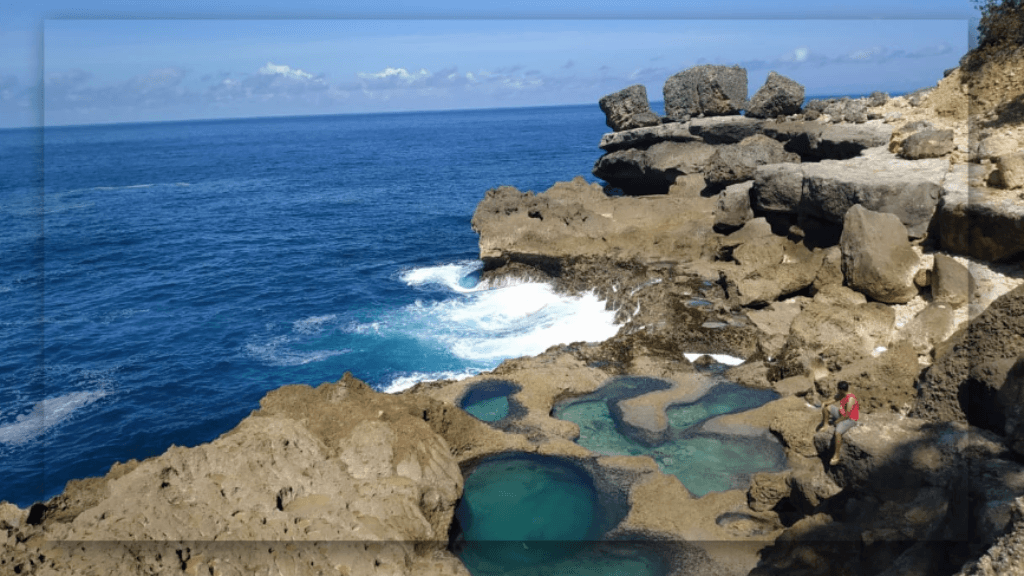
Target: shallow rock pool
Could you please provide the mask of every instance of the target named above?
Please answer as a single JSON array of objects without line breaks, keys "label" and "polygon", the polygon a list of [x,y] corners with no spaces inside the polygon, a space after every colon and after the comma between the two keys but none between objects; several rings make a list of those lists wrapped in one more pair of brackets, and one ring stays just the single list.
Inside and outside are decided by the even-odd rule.
[{"label": "shallow rock pool", "polygon": [[676,476],[696,498],[708,493],[748,487],[752,474],[762,471],[777,471],[785,468],[786,462],[783,447],[771,436],[727,435],[703,431],[701,425],[715,416],[752,409],[779,397],[774,391],[751,389],[726,381],[713,386],[695,402],[668,406],[665,412],[669,426],[662,441],[649,445],[623,431],[625,427],[614,416],[610,407],[614,402],[671,387],[669,382],[650,378],[624,377],[613,380],[594,393],[558,405],[552,412],[554,417],[576,423],[581,428],[577,443],[597,453],[608,455],[650,455],[664,472]]}]

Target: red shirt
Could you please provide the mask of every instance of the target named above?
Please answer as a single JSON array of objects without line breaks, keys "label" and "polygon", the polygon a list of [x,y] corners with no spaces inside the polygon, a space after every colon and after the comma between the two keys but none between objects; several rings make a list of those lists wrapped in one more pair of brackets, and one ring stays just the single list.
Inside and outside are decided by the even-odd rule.
[{"label": "red shirt", "polygon": [[854,398],[854,405],[850,412],[850,418],[855,421],[859,419],[859,403],[853,394],[848,394],[841,400],[839,409],[841,414],[845,416],[846,412],[845,407],[849,398]]}]

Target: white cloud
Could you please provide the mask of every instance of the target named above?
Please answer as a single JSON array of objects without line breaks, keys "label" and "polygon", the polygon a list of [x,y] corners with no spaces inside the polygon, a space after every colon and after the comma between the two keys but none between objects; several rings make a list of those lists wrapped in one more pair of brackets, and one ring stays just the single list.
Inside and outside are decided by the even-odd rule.
[{"label": "white cloud", "polygon": [[286,65],[277,65],[268,61],[266,65],[259,69],[259,74],[264,75],[275,75],[290,79],[301,80],[314,80],[314,76],[300,69],[293,69]]},{"label": "white cloud", "polygon": [[793,55],[793,60],[797,62],[802,62],[806,60],[809,54],[809,50],[805,47],[801,47],[794,50]]},{"label": "white cloud", "polygon": [[405,68],[396,68],[388,67],[384,70],[376,73],[357,73],[358,77],[362,79],[370,80],[374,79],[381,80],[393,79],[411,83],[417,80],[426,78],[430,76],[429,72],[422,68],[416,73],[409,73]]}]

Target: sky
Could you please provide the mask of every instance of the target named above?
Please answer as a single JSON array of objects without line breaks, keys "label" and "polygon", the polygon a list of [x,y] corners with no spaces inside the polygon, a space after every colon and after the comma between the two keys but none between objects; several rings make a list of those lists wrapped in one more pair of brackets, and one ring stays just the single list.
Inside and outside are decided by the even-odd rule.
[{"label": "sky", "polygon": [[773,70],[804,84],[808,95],[864,94],[875,90],[900,93],[935,84],[966,53],[977,12],[967,1],[866,0],[851,2],[720,0],[716,2],[601,0],[582,2],[522,0],[499,7],[464,1],[437,3],[385,0],[356,0],[343,3],[265,0],[227,2],[99,0],[44,0],[35,4],[5,2],[0,42],[0,128],[198,119],[583,104],[595,104],[603,96],[635,84],[645,85],[650,101],[661,101],[664,82],[672,75],[697,64],[741,65],[747,69],[750,96]]}]

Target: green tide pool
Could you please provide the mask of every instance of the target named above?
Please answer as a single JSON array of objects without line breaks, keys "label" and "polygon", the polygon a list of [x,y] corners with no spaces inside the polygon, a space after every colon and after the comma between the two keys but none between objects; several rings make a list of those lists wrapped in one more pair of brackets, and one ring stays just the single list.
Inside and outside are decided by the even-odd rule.
[{"label": "green tide pool", "polygon": [[696,402],[667,407],[666,414],[670,429],[667,440],[653,447],[645,445],[621,433],[609,407],[613,403],[623,399],[670,387],[670,382],[649,378],[622,377],[612,381],[594,393],[559,405],[553,411],[554,417],[576,423],[581,428],[577,443],[597,453],[608,455],[648,455],[654,458],[663,472],[677,476],[696,498],[708,493],[746,487],[755,472],[783,470],[785,466],[785,456],[782,446],[770,436],[733,436],[704,432],[700,426],[712,417],[752,409],[778,397],[774,391],[752,389],[728,382],[717,384]]}]

